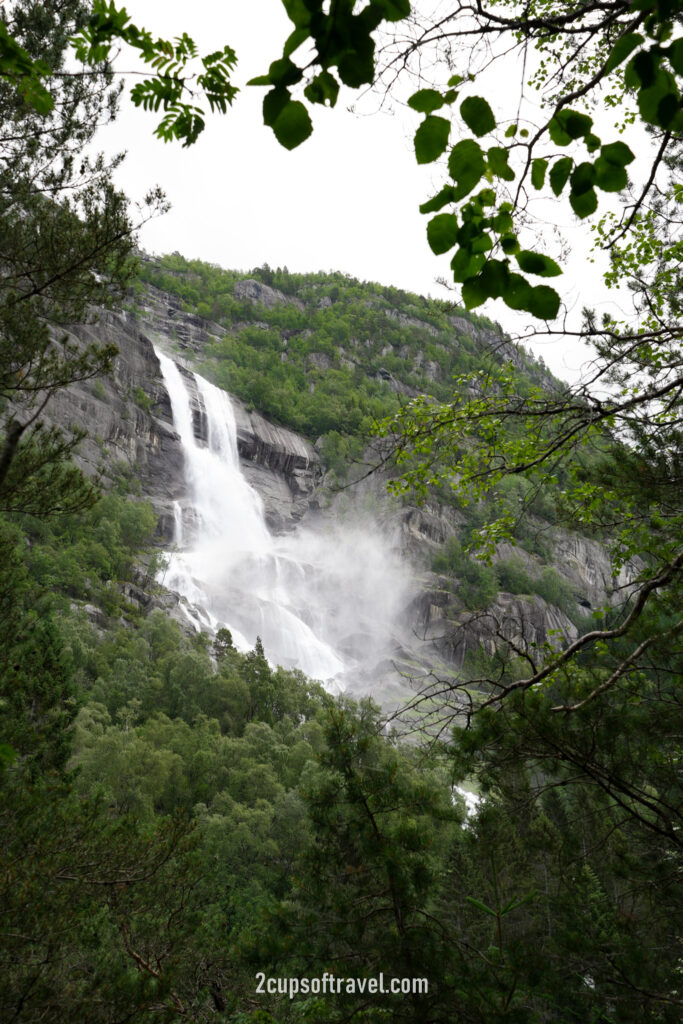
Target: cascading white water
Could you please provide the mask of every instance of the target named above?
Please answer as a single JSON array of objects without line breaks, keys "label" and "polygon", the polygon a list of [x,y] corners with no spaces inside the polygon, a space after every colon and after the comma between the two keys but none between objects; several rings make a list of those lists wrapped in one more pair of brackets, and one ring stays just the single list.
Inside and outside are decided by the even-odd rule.
[{"label": "cascading white water", "polygon": [[174,526],[174,540],[177,547],[181,548],[183,544],[183,535],[182,508],[179,501],[174,501],[173,504]]},{"label": "cascading white water", "polygon": [[396,623],[410,596],[409,571],[371,517],[361,517],[356,508],[353,520],[328,519],[281,536],[272,536],[267,527],[261,498],[242,474],[238,455],[235,416],[229,396],[198,375],[193,376],[206,424],[207,445],[196,441],[188,378],[166,354],[157,352],[184,454],[190,508],[174,502],[175,550],[169,554],[163,581],[186,599],[185,614],[198,630],[227,625],[239,650],[251,650],[260,635],[270,661],[342,687],[356,684],[359,678],[391,662],[396,646]]},{"label": "cascading white water", "polygon": [[[230,628],[235,643],[242,651],[252,649],[259,634],[270,659],[288,667],[298,667],[313,678],[329,680],[343,672],[346,664],[329,643],[319,637],[302,617],[297,594],[291,593],[287,581],[305,576],[305,568],[294,558],[277,550],[277,542],[266,526],[261,498],[244,478],[239,465],[234,412],[228,395],[196,374],[195,381],[204,405],[207,422],[207,447],[196,443],[190,397],[182,375],[175,363],[161,351],[157,352],[173,412],[174,425],[180,436],[185,458],[185,469],[196,520],[191,546],[182,551],[184,528],[176,513],[176,550],[170,554],[164,577],[165,584],[185,597],[191,606],[204,609],[212,626],[223,623]],[[190,614],[192,620],[198,626],[195,613]]]}]

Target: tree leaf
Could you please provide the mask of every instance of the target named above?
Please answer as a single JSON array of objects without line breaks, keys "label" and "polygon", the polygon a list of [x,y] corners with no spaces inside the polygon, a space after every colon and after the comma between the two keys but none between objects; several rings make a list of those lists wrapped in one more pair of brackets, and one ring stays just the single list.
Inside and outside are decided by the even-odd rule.
[{"label": "tree leaf", "polygon": [[487,155],[489,167],[494,175],[504,180],[510,181],[514,180],[515,176],[514,172],[509,166],[508,162],[509,154],[507,149],[500,147],[492,147],[487,151]]},{"label": "tree leaf", "polygon": [[304,94],[309,101],[313,103],[324,104],[329,101],[330,107],[334,107],[338,96],[340,86],[334,76],[328,70],[323,70],[308,84],[304,90]]},{"label": "tree leaf", "polygon": [[365,84],[371,83],[374,77],[374,54],[375,44],[371,36],[365,35],[356,37],[353,49],[345,51],[337,64],[338,73],[342,82],[352,88],[357,88]]},{"label": "tree leaf", "polygon": [[532,186],[537,190],[542,189],[545,181],[546,172],[548,165],[547,159],[537,158],[532,162],[531,177]]},{"label": "tree leaf", "polygon": [[583,162],[573,169],[570,179],[571,191],[572,195],[580,195],[591,189],[595,182],[596,174],[594,164],[590,162]]},{"label": "tree leaf", "polygon": [[409,16],[410,12],[410,4],[409,0],[374,0],[374,6],[381,10],[384,20],[393,22],[401,20]]},{"label": "tree leaf", "polygon": [[540,276],[550,277],[560,275],[562,271],[558,264],[546,255],[528,250],[522,250],[517,255],[517,261],[521,269],[526,273],[531,273]]},{"label": "tree leaf", "polygon": [[284,87],[296,84],[300,81],[303,76],[302,70],[293,62],[288,58],[281,58],[271,63],[269,70],[269,80],[275,86],[280,86]]},{"label": "tree leaf", "polygon": [[463,301],[468,309],[480,305],[489,298],[501,297],[509,284],[510,272],[506,261],[488,260],[477,275],[469,278],[464,282],[462,292]]},{"label": "tree leaf", "polygon": [[419,209],[422,214],[436,212],[452,201],[453,203],[454,190],[452,186],[448,185],[442,188],[433,198],[420,205]]},{"label": "tree leaf", "polygon": [[522,897],[514,897],[501,909],[501,915],[507,914],[531,901],[537,895],[537,890],[535,890]]},{"label": "tree leaf", "polygon": [[298,28],[292,32],[286,41],[283,51],[283,57],[288,57],[301,45],[309,38],[309,32],[308,28]]},{"label": "tree leaf", "polygon": [[490,908],[482,902],[474,898],[467,896],[466,901],[480,910],[491,916],[496,917],[496,911]]},{"label": "tree leaf", "polygon": [[563,157],[556,161],[550,170],[549,179],[551,188],[555,196],[559,196],[563,191],[572,169],[573,161],[571,157]]},{"label": "tree leaf", "polygon": [[570,203],[577,216],[582,219],[594,213],[597,208],[598,204],[597,196],[594,187],[579,194],[570,194]]},{"label": "tree leaf", "polygon": [[283,5],[289,18],[298,28],[306,26],[310,23],[311,13],[305,0],[283,0]]},{"label": "tree leaf", "polygon": [[681,108],[681,98],[677,89],[666,94],[660,101],[657,108],[657,114],[658,124],[663,127],[670,128],[672,123],[679,113]]},{"label": "tree leaf", "polygon": [[627,72],[630,72],[628,85],[632,80],[635,87],[639,86],[646,89],[653,85],[656,79],[659,63],[659,58],[649,50],[644,50],[635,55],[628,65]]},{"label": "tree leaf", "polygon": [[500,240],[501,248],[505,254],[510,255],[517,253],[520,249],[519,242],[516,235],[510,233],[501,236]]},{"label": "tree leaf", "polygon": [[288,150],[292,150],[298,146],[310,136],[313,130],[311,119],[304,104],[298,101],[290,101],[284,107],[272,125],[276,137],[282,146]]},{"label": "tree leaf", "polygon": [[644,37],[637,33],[628,33],[617,40],[605,64],[604,71],[609,73],[622,63],[640,44],[644,42]]},{"label": "tree leaf", "polygon": [[507,261],[497,260],[489,260],[482,269],[481,276],[489,289],[489,294],[493,297],[498,297],[502,295],[509,281],[510,272]]},{"label": "tree leaf", "polygon": [[668,49],[667,54],[669,60],[676,73],[679,75],[683,75],[683,37],[674,41]]},{"label": "tree leaf", "polygon": [[572,139],[577,139],[586,136],[590,132],[593,125],[593,119],[589,116],[573,110],[565,110],[560,113],[565,131],[569,134]]},{"label": "tree leaf", "polygon": [[433,89],[422,89],[413,94],[408,100],[408,105],[415,111],[428,114],[442,107],[445,101],[441,93]]},{"label": "tree leaf", "polygon": [[28,77],[21,80],[19,87],[25,102],[35,110],[39,114],[44,116],[50,113],[54,107],[54,100],[52,96],[37,78]]},{"label": "tree leaf", "polygon": [[503,299],[508,307],[515,310],[519,310],[530,311],[532,303],[532,294],[533,288],[526,279],[519,274],[515,273],[511,273],[509,277],[507,285],[503,294]]},{"label": "tree leaf", "polygon": [[555,318],[559,310],[560,302],[560,298],[557,292],[551,287],[544,285],[539,285],[530,289],[530,302],[528,310],[533,316],[546,320],[551,320]]},{"label": "tree leaf", "polygon": [[549,133],[552,140],[556,145],[565,146],[574,140],[589,134],[593,124],[592,118],[587,115],[568,109],[561,109],[549,123]]},{"label": "tree leaf", "polygon": [[595,183],[602,191],[609,192],[617,192],[621,191],[626,187],[628,179],[626,171],[623,167],[610,162],[601,156],[595,162]]},{"label": "tree leaf", "polygon": [[481,279],[479,275],[469,278],[463,283],[462,290],[462,298],[466,309],[472,309],[484,303],[490,296],[488,291]]},{"label": "tree leaf", "polygon": [[603,145],[600,152],[601,157],[609,162],[620,166],[624,166],[631,163],[635,158],[634,154],[626,144],[620,141]]},{"label": "tree leaf", "polygon": [[513,218],[509,212],[505,211],[506,212],[499,212],[494,218],[492,224],[493,229],[501,234],[511,232],[514,226]]},{"label": "tree leaf", "polygon": [[449,157],[448,167],[450,175],[457,183],[454,196],[455,201],[462,199],[478,184],[486,169],[486,164],[483,152],[478,144],[473,139],[465,139],[457,143],[453,148]]},{"label": "tree leaf", "polygon": [[415,133],[414,142],[416,157],[418,164],[430,163],[437,159],[447,148],[451,125],[447,119],[429,114],[422,122]]},{"label": "tree leaf", "polygon": [[490,251],[493,247],[493,241],[491,237],[487,232],[482,231],[472,240],[470,247],[470,252],[475,255]]},{"label": "tree leaf", "polygon": [[664,71],[659,71],[652,85],[639,91],[637,100],[639,109],[642,119],[647,123],[661,127],[668,128],[680,108],[680,95],[673,75]]},{"label": "tree leaf", "polygon": [[572,140],[570,135],[565,130],[561,123],[557,118],[553,118],[549,124],[548,129],[551,140],[557,145],[562,146],[566,146],[570,144]]},{"label": "tree leaf", "polygon": [[427,234],[428,242],[433,252],[438,255],[446,252],[452,248],[456,243],[458,231],[458,220],[454,214],[439,214],[430,220],[427,226]]},{"label": "tree leaf", "polygon": [[494,115],[487,101],[480,97],[469,97],[460,105],[460,113],[468,127],[476,136],[480,137],[494,130],[496,126]]},{"label": "tree leaf", "polygon": [[288,89],[277,87],[269,91],[265,96],[263,100],[263,114],[264,124],[272,128],[276,120],[287,104],[292,101]]},{"label": "tree leaf", "polygon": [[450,265],[453,272],[453,278],[456,283],[461,283],[474,276],[480,271],[484,264],[486,258],[483,254],[475,255],[471,255],[467,249],[460,248],[456,252],[452,260]]}]

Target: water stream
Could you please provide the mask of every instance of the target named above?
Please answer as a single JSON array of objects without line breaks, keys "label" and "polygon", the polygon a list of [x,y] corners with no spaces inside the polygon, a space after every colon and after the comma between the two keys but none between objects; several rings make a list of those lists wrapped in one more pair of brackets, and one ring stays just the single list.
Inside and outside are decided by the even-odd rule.
[{"label": "water stream", "polygon": [[384,656],[389,628],[405,589],[404,571],[382,536],[366,527],[330,524],[323,530],[303,529],[281,536],[272,535],[267,527],[261,498],[240,471],[235,418],[229,395],[196,374],[194,378],[207,423],[207,445],[196,440],[190,393],[184,375],[167,355],[157,352],[172,408],[174,425],[182,444],[191,510],[174,505],[175,541],[164,575],[164,584],[186,598],[185,613],[198,630],[227,625],[239,650],[252,650],[258,634],[271,663],[300,668],[311,677],[343,684],[343,676],[362,660]]}]

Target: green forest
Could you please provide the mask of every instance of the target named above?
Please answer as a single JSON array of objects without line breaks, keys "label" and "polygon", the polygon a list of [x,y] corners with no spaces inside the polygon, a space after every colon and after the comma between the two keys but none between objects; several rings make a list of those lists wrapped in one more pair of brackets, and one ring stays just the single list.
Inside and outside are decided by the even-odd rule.
[{"label": "green forest", "polygon": [[[261,267],[236,272],[174,253],[153,259],[138,250],[136,231],[167,207],[159,189],[137,211],[115,182],[119,159],[97,154],[98,126],[122,114],[117,52],[134,53],[147,70],[134,77],[131,101],[158,120],[156,135],[173,146],[201,146],[208,110],[225,116],[238,97],[231,46],[202,57],[189,34],[167,41],[137,25],[116,2],[12,0],[0,19],[0,641],[0,1021],[15,1024],[203,1024],[376,1024],[675,1024],[682,1011],[681,546],[681,262],[683,11],[675,0],[458,4],[433,17],[408,0],[282,0],[293,29],[281,55],[263,53],[263,121],[287,151],[306,144],[314,106],[331,119],[340,89],[391,88],[397,62],[418,86],[406,103],[419,117],[414,157],[447,181],[423,206],[428,247],[449,259],[454,300],[432,299],[340,274]],[[170,613],[159,519],[136,461],[94,431],[78,395],[113,401],[141,431],[163,414],[160,398],[121,376],[117,349],[99,328],[115,316],[142,335],[156,301],[190,319],[199,341],[171,335],[169,349],[272,422],[302,434],[319,454],[330,495],[372,473],[399,509],[435,509],[457,527],[432,547],[428,567],[455,629],[486,616],[501,594],[528,597],[562,614],[573,630],[530,644],[502,628],[458,670],[435,678],[397,715],[370,699],[333,694],[299,670],[272,665],[261,640],[240,653],[229,630],[190,630]],[[553,195],[610,254],[608,284],[627,287],[634,308],[623,321],[585,309],[578,336],[593,347],[590,374],[574,386],[562,382],[478,308],[492,298],[537,320],[540,333],[569,338],[560,310],[563,268],[528,231],[530,191]],[[513,106],[509,121],[500,121],[485,71],[453,60],[453,43],[472,54],[492,38],[538,57],[528,75],[546,103],[532,132]],[[602,546],[621,599],[589,608],[557,555],[559,536]],[[649,142],[636,156],[616,125],[635,125]],[[599,105],[611,111],[614,129],[593,117]],[[51,410],[72,400],[68,424]]]},{"label": "green forest", "polygon": [[[425,378],[424,365],[431,364],[434,397],[447,398],[454,375],[472,372],[486,365],[486,348],[475,341],[481,329],[492,334],[490,360],[503,361],[496,349],[500,334],[488,320],[450,304],[351,279],[341,274],[290,274],[287,270],[256,267],[252,273],[258,281],[293,299],[269,307],[234,297],[235,282],[251,275],[237,274],[174,254],[142,263],[138,287],[147,282],[181,299],[183,309],[215,322],[228,331],[226,339],[201,353],[212,379],[271,418],[307,436],[313,442],[323,435],[329,459],[341,433],[348,446],[355,437],[366,441],[375,422],[399,410],[399,394],[385,386],[391,374],[401,382],[404,394],[422,390]],[[522,387],[543,375],[532,359],[520,353]],[[464,325],[455,348],[451,341],[453,315]],[[352,444],[339,463],[346,466],[363,448]]]}]

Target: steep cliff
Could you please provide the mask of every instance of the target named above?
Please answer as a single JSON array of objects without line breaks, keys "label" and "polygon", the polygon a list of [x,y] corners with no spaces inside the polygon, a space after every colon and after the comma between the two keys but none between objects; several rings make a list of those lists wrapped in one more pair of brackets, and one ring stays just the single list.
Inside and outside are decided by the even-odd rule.
[{"label": "steep cliff", "polygon": [[88,474],[100,474],[106,484],[115,464],[122,463],[139,478],[142,492],[153,504],[160,517],[160,537],[172,535],[171,504],[184,493],[183,458],[173,426],[169,399],[160,377],[159,364],[150,341],[135,319],[125,312],[116,313],[98,310],[96,322],[72,328],[72,333],[81,339],[115,344],[119,351],[112,376],[77,384],[56,393],[46,410],[48,420],[64,428],[74,423],[87,429],[88,435],[81,445],[77,461]]},{"label": "steep cliff", "polygon": [[[456,576],[433,570],[433,559],[467,527],[461,511],[437,502],[420,507],[387,498],[383,475],[377,474],[339,492],[339,465],[330,473],[329,439],[323,437],[316,446],[293,430],[266,417],[245,401],[234,397],[238,450],[244,475],[261,496],[269,529],[277,534],[341,521],[362,521],[381,531],[411,570],[412,585],[396,615],[392,655],[384,665],[371,665],[373,693],[386,696],[402,690],[396,676],[464,670],[479,651],[491,656],[505,640],[531,651],[552,636],[575,637],[594,609],[623,600],[631,573],[628,565],[614,580],[608,552],[600,542],[543,523],[546,550],[543,556],[522,546],[499,545],[494,562],[523,570],[524,586],[513,593],[500,586],[477,608]],[[64,426],[75,421],[89,429],[78,458],[85,469],[106,479],[122,461],[139,480],[141,493],[150,500],[159,518],[158,543],[166,548],[174,544],[178,509],[187,523],[193,520],[183,454],[154,346],[171,355],[182,371],[191,396],[194,436],[201,446],[207,442],[206,411],[191,370],[213,373],[219,365],[210,358],[216,346],[230,344],[234,329],[192,311],[178,296],[148,283],[126,311],[100,313],[97,323],[73,328],[77,337],[115,343],[119,350],[112,379],[83,383],[56,395],[48,411],[51,421]],[[383,393],[414,393],[415,372],[431,383],[443,376],[443,367],[406,342],[404,354],[412,360],[411,374],[400,379],[398,362],[392,362],[393,372],[378,364],[390,354],[385,346],[376,346],[375,356],[360,367],[368,381],[378,381]],[[239,317],[253,316],[253,330],[268,331],[268,324],[257,319],[269,311],[289,309],[298,316],[307,310],[301,300],[251,278],[235,281],[233,297],[241,303]],[[527,357],[490,328],[450,314],[447,329],[456,331],[455,348],[465,334],[484,350],[524,368]],[[422,338],[428,336],[446,346],[446,336],[411,310],[384,309],[382,315]],[[546,597],[537,582],[549,568],[561,574],[571,599],[562,608]],[[317,373],[334,376],[334,361],[313,335],[305,344],[321,346],[306,357]],[[128,585],[127,597],[143,609],[150,606],[149,595]],[[157,597],[152,602],[177,610],[178,596]],[[287,327],[280,332],[285,354],[294,335]],[[369,673],[357,672],[357,686],[370,685]],[[348,342],[338,347],[342,358],[351,351]],[[319,450],[327,451],[327,476]],[[350,636],[343,642],[352,650],[356,641]]]},{"label": "steep cliff", "polygon": [[[100,474],[106,483],[115,463],[123,463],[139,477],[142,493],[151,501],[159,516],[159,536],[164,543],[173,541],[173,503],[187,501],[182,451],[173,423],[169,398],[162,381],[160,369],[152,341],[171,352],[178,342],[169,321],[152,320],[151,330],[141,313],[99,311],[96,322],[71,329],[78,338],[115,344],[119,350],[112,377],[77,384],[56,394],[47,410],[47,421],[66,428],[73,423],[87,427],[88,434],[79,451],[78,462],[88,474]],[[235,399],[239,449],[247,476],[263,497],[269,524],[276,531],[291,529],[308,508],[322,474],[319,456],[312,446],[290,430],[274,425]],[[195,435],[205,441],[205,416],[195,387]],[[183,334],[195,326],[193,316],[179,314],[177,323]],[[182,355],[176,357],[192,383],[192,376]]]}]

